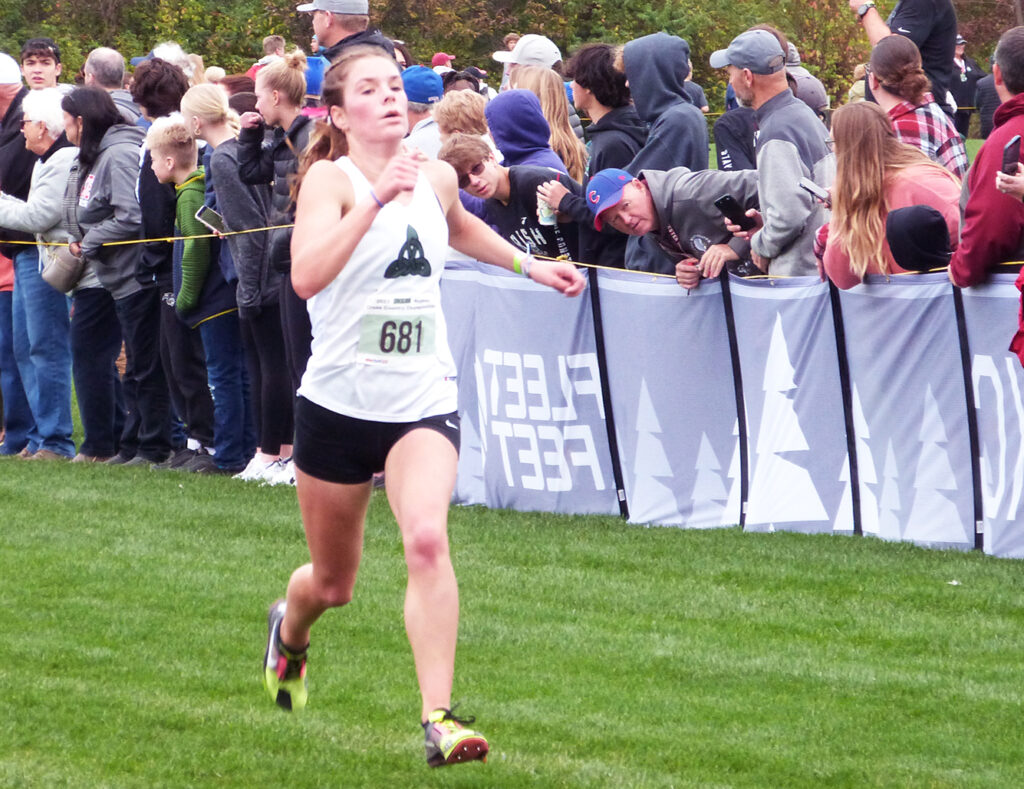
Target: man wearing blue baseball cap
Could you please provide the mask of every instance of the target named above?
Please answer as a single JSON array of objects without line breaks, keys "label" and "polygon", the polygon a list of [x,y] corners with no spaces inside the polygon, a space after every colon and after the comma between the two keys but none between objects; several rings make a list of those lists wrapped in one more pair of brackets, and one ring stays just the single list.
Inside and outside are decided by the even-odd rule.
[{"label": "man wearing blue baseball cap", "polygon": [[701,278],[717,277],[725,265],[739,273],[751,273],[741,265],[750,258],[749,242],[730,233],[714,203],[719,197],[730,194],[743,209],[756,209],[758,204],[756,170],[723,171],[713,170],[692,171],[684,166],[667,171],[642,170],[637,178],[624,170],[608,168],[597,173],[588,182],[585,196],[594,218],[594,226],[599,232],[605,223],[624,234],[635,236],[650,235],[660,248],[676,262],[675,273],[680,285],[688,290],[698,287]]},{"label": "man wearing blue baseball cap", "polygon": [[756,220],[754,229],[746,232],[736,225],[728,226],[738,237],[751,239],[751,260],[763,271],[780,276],[815,275],[817,270],[813,249],[814,233],[828,218],[824,207],[797,185],[801,177],[806,177],[823,187],[828,187],[834,178],[835,160],[828,142],[828,131],[811,109],[794,96],[787,83],[785,64],[786,57],[779,39],[767,30],[754,28],[735,37],[727,49],[715,51],[710,58],[711,67],[728,69],[729,82],[739,99],[755,109],[759,133],[755,147],[761,212],[748,210],[747,214]]},{"label": "man wearing blue baseball cap", "polygon": [[426,66],[415,65],[402,70],[402,79],[408,101],[407,108],[410,130],[406,138],[407,143],[421,151],[431,159],[437,159],[441,144],[439,128],[431,113],[433,105],[441,99],[444,93],[442,76]]},{"label": "man wearing blue baseball cap", "polygon": [[394,48],[390,40],[377,29],[369,27],[369,9],[368,0],[315,0],[296,6],[297,13],[311,13],[313,30],[322,49],[321,54],[333,63],[345,48],[359,44],[367,44],[382,47],[394,58]]}]

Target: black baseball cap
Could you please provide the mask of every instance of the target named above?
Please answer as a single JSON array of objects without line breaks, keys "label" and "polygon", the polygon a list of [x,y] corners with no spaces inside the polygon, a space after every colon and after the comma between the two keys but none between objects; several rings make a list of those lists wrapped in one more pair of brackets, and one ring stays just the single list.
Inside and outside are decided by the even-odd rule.
[{"label": "black baseball cap", "polygon": [[927,271],[948,266],[952,255],[949,230],[943,215],[933,207],[925,205],[912,205],[889,211],[886,220],[886,236],[894,261],[905,270],[916,271]]}]

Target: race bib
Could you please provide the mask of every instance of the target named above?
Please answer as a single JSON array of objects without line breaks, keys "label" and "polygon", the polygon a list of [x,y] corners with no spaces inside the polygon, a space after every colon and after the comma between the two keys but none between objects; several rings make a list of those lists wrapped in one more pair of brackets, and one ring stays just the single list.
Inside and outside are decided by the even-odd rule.
[{"label": "race bib", "polygon": [[357,353],[357,362],[364,364],[381,365],[396,364],[435,353],[435,337],[437,305],[433,299],[426,297],[378,297],[370,298],[360,321],[360,335]]}]

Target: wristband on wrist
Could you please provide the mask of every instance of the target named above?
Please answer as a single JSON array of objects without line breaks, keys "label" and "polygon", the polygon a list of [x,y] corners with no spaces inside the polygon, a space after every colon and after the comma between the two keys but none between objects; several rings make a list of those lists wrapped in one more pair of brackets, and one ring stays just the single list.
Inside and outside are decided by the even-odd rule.
[{"label": "wristband on wrist", "polygon": [[379,208],[383,208],[385,204],[377,197],[373,189],[371,187],[370,191],[370,195],[377,204]]},{"label": "wristband on wrist", "polygon": [[518,252],[514,254],[513,261],[513,271],[518,274],[528,277],[530,276],[530,271],[534,258],[530,254],[523,255]]},{"label": "wristband on wrist", "polygon": [[858,19],[862,19],[869,10],[876,7],[876,3],[871,0],[867,0],[858,7],[857,12]]}]

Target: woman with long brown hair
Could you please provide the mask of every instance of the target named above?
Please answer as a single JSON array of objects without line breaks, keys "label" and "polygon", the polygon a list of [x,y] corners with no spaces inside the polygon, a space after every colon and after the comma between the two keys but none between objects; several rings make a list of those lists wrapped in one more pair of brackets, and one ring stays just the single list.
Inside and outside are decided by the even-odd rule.
[{"label": "woman with long brown hair", "polygon": [[322,91],[329,124],[303,161],[292,244],[292,280],[296,293],[307,302],[313,330],[312,353],[298,393],[294,456],[299,500],[311,561],[293,572],[284,598],[270,608],[263,680],[272,698],[286,710],[301,709],[307,701],[305,670],[310,627],[325,611],[351,601],[362,551],[364,525],[375,473],[384,470],[387,496],[402,536],[408,573],[404,615],[421,694],[421,717],[428,765],[437,766],[485,758],[488,741],[451,713],[451,697],[459,612],[458,589],[448,547],[447,514],[456,474],[459,428],[454,363],[448,345],[439,285],[448,245],[470,256],[515,271],[570,296],[581,293],[584,279],[566,262],[534,260],[507,243],[461,207],[455,172],[445,162],[423,161],[402,148],[409,121],[402,79],[394,60],[377,47],[351,47],[327,71]]},{"label": "woman with long brown hair", "polygon": [[870,101],[841,106],[834,114],[832,124],[837,170],[832,189],[832,210],[823,260],[825,270],[837,287],[848,288],[860,283],[866,274],[887,274],[909,271],[895,262],[886,239],[886,219],[889,212],[908,206],[925,205],[936,209],[945,219],[953,248],[958,240],[960,182],[951,172],[932,161],[918,149],[898,141],[885,110]]},{"label": "woman with long brown hair", "polygon": [[577,182],[584,183],[588,154],[586,148],[573,131],[570,121],[570,108],[564,84],[558,74],[550,69],[536,66],[519,66],[513,78],[514,87],[531,91],[539,98],[542,111],[550,127],[550,146],[564,163],[570,176]]},{"label": "woman with long brown hair", "polygon": [[931,158],[962,179],[966,173],[969,162],[964,144],[951,118],[947,116],[930,91],[931,85],[923,70],[920,51],[911,39],[902,35],[892,35],[881,39],[872,51],[867,76],[873,97],[888,115],[896,133],[901,141],[919,148]]}]

